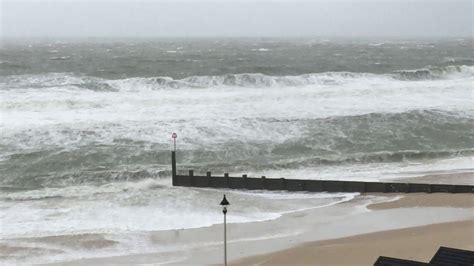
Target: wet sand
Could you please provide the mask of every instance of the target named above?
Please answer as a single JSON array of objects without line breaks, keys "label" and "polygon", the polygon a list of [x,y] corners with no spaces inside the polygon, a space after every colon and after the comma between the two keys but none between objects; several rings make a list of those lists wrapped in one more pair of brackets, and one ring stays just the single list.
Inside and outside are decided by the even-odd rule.
[{"label": "wet sand", "polygon": [[[379,210],[390,209],[403,208],[426,207],[441,207],[464,208],[474,208],[474,195],[468,194],[435,193],[435,194],[416,193],[404,195],[402,193],[400,198],[394,201],[390,201],[372,204],[367,206],[368,209],[373,210]],[[384,197],[389,196],[391,194],[377,194]]]},{"label": "wet sand", "polygon": [[[311,242],[281,251],[234,261],[231,265],[372,265],[379,256],[386,256],[428,262],[440,246],[445,246],[464,249],[474,250],[474,219],[464,221],[443,223],[420,226],[402,229],[390,230],[336,239]],[[368,208],[374,210],[383,210],[401,208],[416,208],[442,206],[448,206],[454,208],[474,208],[474,195],[446,194],[411,194],[402,196],[399,200],[369,205]],[[399,217],[404,220],[411,217]]]}]

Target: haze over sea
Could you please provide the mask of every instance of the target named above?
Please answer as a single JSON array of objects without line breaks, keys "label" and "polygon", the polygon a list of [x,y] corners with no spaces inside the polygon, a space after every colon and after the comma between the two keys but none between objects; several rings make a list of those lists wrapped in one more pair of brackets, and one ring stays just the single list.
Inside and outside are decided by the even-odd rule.
[{"label": "haze over sea", "polygon": [[[97,234],[111,232],[140,232],[209,226],[221,221],[221,214],[216,207],[223,191],[171,187],[170,151],[172,147],[171,132],[178,133],[178,168],[203,173],[208,170],[216,174],[227,172],[252,176],[323,179],[375,180],[411,177],[427,174],[473,171],[474,145],[474,119],[473,88],[474,74],[473,39],[406,39],[217,39],[135,39],[80,41],[25,40],[4,42],[0,50],[0,209],[2,239],[84,233]],[[228,215],[231,222],[246,222],[273,219],[286,212],[334,204],[352,198],[355,194],[326,194],[234,191],[229,194],[234,208]],[[126,241],[117,236],[122,248],[102,252],[143,252],[146,245],[140,237],[128,235]],[[71,253],[38,255],[35,261],[52,261],[90,251],[77,250]]]}]

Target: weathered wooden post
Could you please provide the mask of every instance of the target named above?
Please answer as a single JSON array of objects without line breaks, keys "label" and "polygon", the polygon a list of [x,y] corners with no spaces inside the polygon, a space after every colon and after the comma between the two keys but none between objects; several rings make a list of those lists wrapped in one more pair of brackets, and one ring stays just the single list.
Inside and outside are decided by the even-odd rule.
[{"label": "weathered wooden post", "polygon": [[230,188],[230,182],[229,175],[228,173],[224,173],[225,182],[225,186],[226,188]]},{"label": "weathered wooden post", "polygon": [[174,151],[173,150],[171,155],[172,163],[172,183],[174,187],[176,184],[176,152]]},{"label": "weathered wooden post", "polygon": [[206,174],[206,180],[205,178],[207,186],[208,187],[213,187],[211,186],[212,180],[212,175],[210,171],[209,170]]},{"label": "weathered wooden post", "polygon": [[176,133],[172,133],[172,137],[174,144],[174,150],[172,152],[172,182],[173,186],[175,185],[176,181],[176,141],[177,135]]},{"label": "weathered wooden post", "polygon": [[195,186],[196,185],[196,181],[195,179],[193,170],[189,170],[189,175],[188,173],[190,180],[191,186]]}]

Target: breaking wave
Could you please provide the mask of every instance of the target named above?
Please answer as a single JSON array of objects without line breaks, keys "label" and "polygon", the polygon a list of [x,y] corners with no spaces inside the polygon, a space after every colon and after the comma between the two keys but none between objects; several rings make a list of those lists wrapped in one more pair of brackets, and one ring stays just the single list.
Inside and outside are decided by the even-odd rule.
[{"label": "breaking wave", "polygon": [[107,81],[101,78],[85,76],[78,76],[71,73],[47,73],[49,74],[27,75],[17,75],[2,77],[0,77],[0,89],[4,90],[15,89],[45,89],[49,88],[64,89],[86,89],[94,91],[115,91],[117,90],[107,83]]},{"label": "breaking wave", "polygon": [[[472,129],[474,118],[471,113],[465,114],[435,111],[411,111],[396,114],[374,113],[364,115],[311,119],[236,119],[231,121],[234,127],[219,132],[219,138],[225,140],[217,143],[206,136],[212,129],[212,124],[195,128],[191,124],[188,138],[193,140],[191,144],[179,149],[179,163],[183,168],[190,167],[197,171],[204,172],[210,169],[221,173],[232,170],[237,171],[261,171],[350,164],[385,163],[472,156],[474,155],[474,136]],[[137,140],[150,134],[150,140],[155,139],[154,130],[144,131],[139,129],[136,137],[130,136],[135,140],[119,139],[127,132],[131,130],[112,127],[105,131],[86,135],[79,129],[61,130],[50,133],[48,137],[56,136],[57,140],[39,141],[44,146],[35,151],[28,150],[14,151],[0,160],[0,186],[29,187],[62,186],[74,184],[103,183],[165,178],[170,176],[168,142],[158,143]],[[252,128],[255,134],[262,135],[285,128],[298,128],[302,132],[298,135],[291,131],[281,131],[280,141],[275,138],[264,140],[254,139],[252,135],[235,137],[235,127],[243,129],[247,127]],[[18,142],[27,142],[41,133],[33,131],[15,138]],[[63,145],[70,138],[78,138],[80,142]]]},{"label": "breaking wave", "polygon": [[140,78],[142,77],[124,79],[110,80],[96,77],[84,76],[78,76],[71,73],[52,73],[40,75],[20,75],[0,77],[0,88],[4,90],[15,89],[42,89],[47,88],[86,89],[94,91],[130,91],[142,89],[158,90],[165,89],[200,88],[225,87],[244,87],[248,88],[283,87],[294,87],[312,85],[337,85],[355,81],[374,80],[380,79],[417,80],[444,79],[466,77],[470,77],[474,76],[474,66],[458,65],[450,65],[441,67],[432,67],[421,69],[396,71],[392,74],[382,74],[382,75],[366,73],[338,72],[330,72],[298,75],[296,76],[270,76],[256,73],[244,74],[231,74],[216,76],[193,76],[182,79],[175,79],[168,77]]},{"label": "breaking wave", "polygon": [[450,66],[438,67],[434,67],[412,70],[404,70],[396,71],[394,77],[403,80],[420,80],[439,79],[443,79],[457,77],[455,78],[464,77],[470,77],[474,76],[474,66],[456,65],[448,65]]}]

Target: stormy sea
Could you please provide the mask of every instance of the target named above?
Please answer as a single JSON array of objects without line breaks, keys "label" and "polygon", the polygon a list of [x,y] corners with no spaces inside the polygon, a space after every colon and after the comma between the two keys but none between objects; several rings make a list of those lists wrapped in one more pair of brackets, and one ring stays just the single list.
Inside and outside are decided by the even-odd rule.
[{"label": "stormy sea", "polygon": [[[0,47],[0,246],[6,243],[26,249],[2,258],[4,262],[50,262],[86,257],[127,254],[148,250],[181,248],[172,243],[165,247],[150,245],[143,236],[147,232],[204,227],[223,222],[218,204],[224,191],[212,189],[182,188],[171,186],[170,152],[173,148],[172,133],[177,132],[177,161],[180,171],[191,169],[198,173],[224,174],[311,179],[352,180],[392,180],[444,173],[474,172],[474,74],[473,39],[244,39],[203,39],[6,40]],[[354,198],[353,193],[296,193],[227,190],[233,208],[228,218],[233,224],[274,219],[286,213],[309,208],[328,206]],[[100,249],[78,244],[75,248],[61,249],[57,241],[32,243],[34,238],[78,235],[109,235]]]}]

